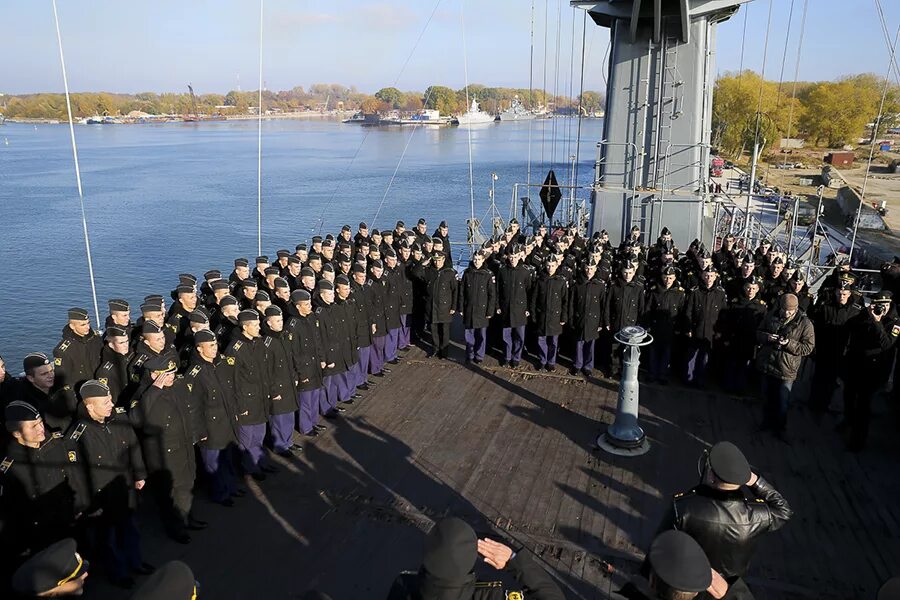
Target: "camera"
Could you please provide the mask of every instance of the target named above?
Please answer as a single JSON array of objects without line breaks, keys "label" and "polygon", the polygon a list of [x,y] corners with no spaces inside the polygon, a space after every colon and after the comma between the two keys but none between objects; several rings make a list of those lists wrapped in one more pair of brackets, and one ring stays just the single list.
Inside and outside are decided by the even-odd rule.
[{"label": "camera", "polygon": [[887,306],[881,303],[877,303],[873,305],[872,311],[874,315],[879,316],[883,316],[887,311]]}]

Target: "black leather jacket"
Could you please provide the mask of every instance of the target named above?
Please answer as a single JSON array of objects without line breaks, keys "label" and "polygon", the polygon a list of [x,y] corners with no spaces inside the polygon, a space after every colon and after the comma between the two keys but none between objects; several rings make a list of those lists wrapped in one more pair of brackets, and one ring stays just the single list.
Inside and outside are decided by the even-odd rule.
[{"label": "black leather jacket", "polygon": [[728,580],[744,576],[747,572],[758,540],[761,535],[778,529],[790,519],[793,513],[784,497],[760,476],[754,486],[744,486],[734,491],[722,491],[703,485],[674,497],[671,513],[664,526],[673,527],[689,534],[699,543],[709,558],[712,567]]}]

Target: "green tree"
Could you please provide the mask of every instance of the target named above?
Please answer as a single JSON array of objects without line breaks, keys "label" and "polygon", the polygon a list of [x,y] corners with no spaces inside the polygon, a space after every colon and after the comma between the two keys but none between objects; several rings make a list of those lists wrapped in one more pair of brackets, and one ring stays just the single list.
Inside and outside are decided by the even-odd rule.
[{"label": "green tree", "polygon": [[400,108],[404,101],[404,94],[398,89],[394,87],[388,87],[378,90],[375,94],[375,98],[388,105],[393,108]]},{"label": "green tree", "polygon": [[459,111],[459,104],[455,92],[448,87],[435,85],[427,88],[424,93],[423,98],[423,104],[425,108],[436,109],[442,114],[448,115],[453,114]]}]

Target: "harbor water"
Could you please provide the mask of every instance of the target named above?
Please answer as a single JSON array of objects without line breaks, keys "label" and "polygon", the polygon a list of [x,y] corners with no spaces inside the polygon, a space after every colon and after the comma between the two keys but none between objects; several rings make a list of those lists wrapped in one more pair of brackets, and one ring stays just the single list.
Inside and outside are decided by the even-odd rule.
[{"label": "harbor water", "polygon": [[[420,216],[427,219],[430,233],[443,218],[449,222],[451,241],[464,243],[470,210],[469,181],[469,134],[471,138],[476,218],[486,217],[492,172],[497,174],[496,197],[501,216],[507,218],[514,183],[525,183],[530,146],[532,183],[540,183],[552,165],[562,186],[568,184],[578,124],[575,118],[489,124],[470,128],[368,128],[331,121],[272,120],[263,122],[262,195],[262,251],[274,259],[275,250],[309,240],[315,233],[336,233],[344,223],[355,229],[361,220],[376,228],[392,228],[399,218],[410,228]],[[177,283],[177,273],[189,272],[201,278],[204,271],[218,267],[227,277],[235,257],[253,258],[257,253],[257,123],[242,121],[186,124],[77,126],[76,132],[101,318],[106,314],[106,299],[120,297],[131,301],[134,319],[142,297],[155,292],[167,296]],[[0,304],[0,352],[12,372],[19,373],[23,355],[35,351],[50,352],[59,338],[68,306],[79,306],[93,310],[69,133],[67,126],[6,124],[0,127],[0,256],[3,268],[3,300]],[[589,185],[603,121],[585,118],[582,123],[578,184]],[[467,251],[455,246],[454,257]],[[531,198],[539,204],[536,187]]]}]

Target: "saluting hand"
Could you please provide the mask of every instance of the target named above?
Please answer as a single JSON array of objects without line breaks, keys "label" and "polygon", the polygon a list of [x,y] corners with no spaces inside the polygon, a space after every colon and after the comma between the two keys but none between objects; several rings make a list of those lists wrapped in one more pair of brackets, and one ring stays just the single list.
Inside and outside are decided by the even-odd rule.
[{"label": "saluting hand", "polygon": [[477,540],[477,550],[483,557],[486,563],[499,570],[504,569],[513,554],[513,550],[509,547],[501,543],[492,540],[487,538]]}]

